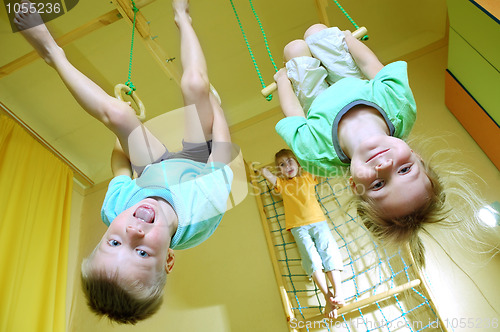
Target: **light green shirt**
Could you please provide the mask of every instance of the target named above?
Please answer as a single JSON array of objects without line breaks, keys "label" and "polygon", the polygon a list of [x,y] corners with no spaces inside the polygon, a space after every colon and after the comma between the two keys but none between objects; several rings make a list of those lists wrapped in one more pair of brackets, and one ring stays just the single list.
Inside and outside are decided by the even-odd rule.
[{"label": "light green shirt", "polygon": [[277,123],[276,130],[296,155],[301,165],[306,171],[319,176],[328,176],[339,175],[342,168],[349,165],[350,161],[339,146],[337,132],[339,123],[343,115],[356,105],[363,104],[371,106],[378,110],[385,120],[390,130],[390,135],[403,139],[408,136],[416,119],[416,104],[408,82],[407,63],[399,60],[386,66],[371,81],[350,77],[344,78],[332,85],[314,100],[307,114],[307,118],[297,116],[284,118]]},{"label": "light green shirt", "polygon": [[139,178],[133,180],[125,175],[117,176],[110,182],[101,211],[102,220],[108,227],[119,214],[148,197],[160,197],[166,200],[174,209],[178,218],[178,225],[177,230],[170,243],[170,248],[177,250],[191,248],[201,243],[210,237],[219,224],[226,210],[233,174],[229,166],[219,163],[201,163],[186,159],[168,159],[159,163],[148,165]]}]

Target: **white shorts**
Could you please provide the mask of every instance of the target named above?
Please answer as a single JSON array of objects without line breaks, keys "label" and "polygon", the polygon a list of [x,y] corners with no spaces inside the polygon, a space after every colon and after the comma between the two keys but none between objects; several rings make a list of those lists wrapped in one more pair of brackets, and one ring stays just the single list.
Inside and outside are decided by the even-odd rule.
[{"label": "white shorts", "polygon": [[315,98],[328,87],[344,77],[353,77],[365,79],[349,52],[345,39],[344,33],[335,27],[322,30],[310,36],[305,40],[310,50],[313,57],[298,57],[290,60],[286,63],[287,73],[296,94],[304,110],[307,111]]}]

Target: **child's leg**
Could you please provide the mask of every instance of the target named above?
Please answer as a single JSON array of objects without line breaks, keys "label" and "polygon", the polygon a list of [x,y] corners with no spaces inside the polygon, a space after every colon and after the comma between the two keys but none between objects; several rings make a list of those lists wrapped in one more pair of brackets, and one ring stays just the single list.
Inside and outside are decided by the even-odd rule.
[{"label": "child's leg", "polygon": [[[336,308],[342,307],[344,304],[344,300],[341,289],[341,277],[340,272],[343,268],[343,265],[341,255],[337,245],[333,237],[326,221],[316,223],[312,225],[311,234],[313,238],[319,255],[326,274],[332,285],[333,292],[330,292],[327,302],[332,311]],[[325,308],[325,315],[327,314],[327,310]],[[336,312],[332,312],[333,315],[336,315]]]},{"label": "child's leg", "polygon": [[325,276],[322,270],[321,258],[317,250],[315,242],[310,234],[313,226],[309,225],[293,228],[291,230],[299,250],[302,265],[307,275],[311,276],[324,297],[326,302],[325,309],[325,316],[331,318],[336,318],[336,310],[333,301],[334,296],[329,290]]},{"label": "child's leg", "polygon": [[[98,86],[74,67],[67,59],[64,52],[57,44],[43,23],[35,26],[34,22],[42,22],[39,13],[16,13],[16,22],[23,35],[45,61],[55,69],[70,92],[85,111],[100,121],[115,133],[128,157],[131,158],[129,139],[130,134],[137,128],[141,127],[141,123],[137,118],[134,111],[128,103],[120,101],[108,95]],[[148,149],[134,149],[145,155],[138,155],[131,159],[140,160],[161,155],[164,151],[164,146],[146,130],[140,134],[142,140],[148,142]]]},{"label": "child's leg", "polygon": [[338,270],[334,270],[330,271],[327,271],[326,274],[331,283],[333,292],[331,293],[335,296],[333,298],[333,302],[336,306],[340,307],[344,306],[345,303],[341,288],[341,272]]},{"label": "child's leg", "polygon": [[304,38],[313,56],[321,61],[322,65],[326,68],[328,72],[327,81],[330,85],[345,77],[349,77],[364,78],[364,76],[356,64],[351,55],[345,40],[344,33],[337,28],[329,28],[325,25],[321,24],[315,24],[308,29],[305,33]]},{"label": "child's leg", "polygon": [[181,45],[181,61],[183,69],[183,74],[181,80],[181,88],[185,105],[195,105],[195,110],[191,108],[191,112],[186,112],[186,124],[184,140],[193,143],[203,143],[211,139],[214,116],[213,106],[210,100],[210,86],[205,58],[197,36],[193,28],[188,6],[188,0],[173,0],[173,6],[175,17],[175,22],[179,29]]},{"label": "child's leg", "polygon": [[210,94],[210,101],[212,106],[213,112],[213,117],[212,138],[213,142],[212,147],[212,151],[210,156],[209,161],[214,162],[220,162],[225,164],[229,164],[236,156],[234,155],[238,151],[234,151],[231,142],[230,132],[223,110],[214,95]]},{"label": "child's leg", "polygon": [[294,238],[298,248],[301,259],[301,264],[307,275],[311,276],[315,270],[321,270],[322,266],[321,263],[321,259],[316,250],[314,242],[312,238],[309,233],[309,225],[296,227],[291,229],[291,232]]},{"label": "child's leg", "polygon": [[[183,69],[183,73],[181,81],[181,88],[185,105],[185,128],[184,141],[191,143],[204,143],[211,139],[212,141],[212,150],[208,161],[213,161],[222,162],[228,164],[231,160],[231,140],[228,126],[222,109],[219,103],[215,97],[210,91],[210,85],[208,77],[206,61],[200,44],[192,25],[192,21],[190,16],[188,6],[189,0],[173,0],[173,7],[175,15],[175,21],[179,29],[181,42],[181,60]],[[193,104],[195,107],[188,107]]]},{"label": "child's leg", "polygon": [[315,271],[312,275],[313,279],[323,295],[325,300],[325,304],[324,315],[327,318],[337,318],[337,309],[338,307],[334,301],[335,295],[329,290],[325,276],[325,275],[321,269]]},{"label": "child's leg", "polygon": [[310,50],[304,40],[294,40],[285,46],[284,51],[284,60],[286,63],[287,75],[291,82],[295,93],[303,109],[307,111],[315,98],[329,86],[325,80],[327,74],[326,69],[322,67],[319,60],[312,57]]}]

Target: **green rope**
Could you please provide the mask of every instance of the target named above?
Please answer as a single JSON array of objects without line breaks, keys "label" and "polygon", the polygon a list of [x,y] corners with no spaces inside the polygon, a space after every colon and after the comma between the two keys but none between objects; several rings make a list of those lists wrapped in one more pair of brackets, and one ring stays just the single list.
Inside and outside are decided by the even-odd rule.
[{"label": "green rope", "polygon": [[134,12],[134,17],[132,31],[131,45],[130,56],[129,66],[128,73],[128,79],[125,85],[129,87],[130,91],[126,93],[127,95],[131,95],[133,91],[137,90],[131,80],[132,65],[133,55],[134,37],[135,33],[136,19],[136,14],[139,10],[136,6],[134,0],[130,0],[132,1],[132,8]]},{"label": "green rope", "polygon": [[[355,22],[345,10],[340,4],[337,0],[333,0],[334,2],[339,8],[346,17],[353,25],[356,28],[354,29],[359,29],[359,27]],[[369,36],[367,35],[366,35],[362,37],[361,40],[368,40]]]},{"label": "green rope", "polygon": [[[259,80],[263,88],[266,87],[266,86],[262,77],[262,75],[258,66],[256,60],[249,42],[245,32],[244,31],[242,24],[234,4],[232,0],[230,0],[231,5],[236,18],[238,23],[246,45],[256,71],[259,78]],[[272,99],[272,94],[265,98],[269,101]],[[277,69],[273,61],[273,64],[277,71]],[[267,44],[267,37],[266,40],[266,46]],[[252,6],[252,11],[253,9],[253,4]],[[260,22],[259,20],[259,24],[260,26]]]},{"label": "green rope", "polygon": [[249,0],[250,5],[253,13],[259,25],[261,32],[262,33],[268,55],[273,66],[276,72],[278,71],[278,68],[275,63],[273,58],[268,44],[267,37],[264,30],[260,20],[254,8],[252,0]]}]

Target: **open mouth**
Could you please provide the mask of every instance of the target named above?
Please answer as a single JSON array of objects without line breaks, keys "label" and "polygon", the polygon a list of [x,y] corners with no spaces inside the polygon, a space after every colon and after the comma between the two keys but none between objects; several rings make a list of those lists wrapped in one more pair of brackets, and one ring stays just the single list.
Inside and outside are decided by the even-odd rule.
[{"label": "open mouth", "polygon": [[377,157],[385,153],[391,149],[385,149],[387,150],[383,150],[379,152],[378,152],[369,158],[366,162],[367,163]]},{"label": "open mouth", "polygon": [[136,218],[143,222],[150,223],[154,223],[155,216],[155,212],[153,208],[147,205],[140,205],[136,210],[133,215]]}]

